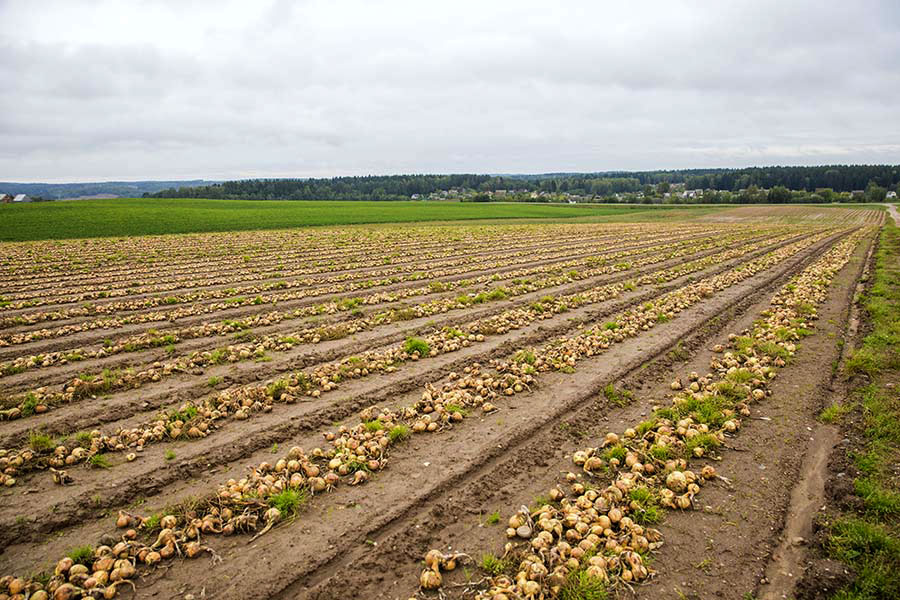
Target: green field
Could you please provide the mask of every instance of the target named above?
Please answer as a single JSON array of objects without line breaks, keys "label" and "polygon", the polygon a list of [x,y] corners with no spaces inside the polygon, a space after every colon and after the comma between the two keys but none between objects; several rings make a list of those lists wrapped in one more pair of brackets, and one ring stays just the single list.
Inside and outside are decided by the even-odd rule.
[{"label": "green field", "polygon": [[627,216],[650,221],[665,215],[698,216],[715,209],[708,207],[576,205],[422,202],[259,201],[149,198],[145,199],[107,199],[0,205],[0,241],[14,241],[228,231],[278,229],[308,226],[497,219],[569,220],[588,221]]}]

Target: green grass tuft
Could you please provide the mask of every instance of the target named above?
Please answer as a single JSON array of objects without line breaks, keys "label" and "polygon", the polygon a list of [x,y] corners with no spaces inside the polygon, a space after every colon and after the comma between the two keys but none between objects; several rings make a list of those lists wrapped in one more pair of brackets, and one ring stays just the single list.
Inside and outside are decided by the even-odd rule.
[{"label": "green grass tuft", "polygon": [[52,438],[48,435],[34,431],[29,432],[29,447],[35,452],[42,452],[54,448],[54,444]]},{"label": "green grass tuft", "polygon": [[388,434],[389,439],[393,443],[397,443],[402,441],[408,438],[411,434],[411,430],[408,426],[400,424],[395,426],[391,428]]},{"label": "green grass tuft", "polygon": [[560,590],[558,600],[606,600],[608,596],[606,583],[598,578],[590,576],[583,568],[570,573]]},{"label": "green grass tuft", "polygon": [[94,561],[94,549],[88,545],[73,548],[65,555],[75,563],[89,567],[91,567]]},{"label": "green grass tuft", "polygon": [[89,460],[90,465],[95,468],[99,468],[108,469],[112,467],[112,463],[109,461],[108,457],[104,454],[99,453],[91,456]]},{"label": "green grass tuft", "polygon": [[292,489],[288,488],[279,493],[269,496],[267,501],[269,505],[276,508],[280,511],[282,518],[289,518],[295,516],[308,499],[308,493],[303,489]]},{"label": "green grass tuft", "polygon": [[408,354],[418,353],[419,357],[425,357],[429,355],[430,351],[430,347],[427,342],[419,338],[411,337],[406,339],[404,346],[404,351]]},{"label": "green grass tuft", "polygon": [[499,558],[495,555],[491,553],[487,553],[483,555],[479,564],[482,570],[493,576],[496,576],[502,574],[510,568],[511,564],[508,560]]},{"label": "green grass tuft", "polygon": [[373,433],[384,429],[384,426],[382,422],[376,419],[374,420],[368,421],[364,423],[364,427],[366,431]]}]

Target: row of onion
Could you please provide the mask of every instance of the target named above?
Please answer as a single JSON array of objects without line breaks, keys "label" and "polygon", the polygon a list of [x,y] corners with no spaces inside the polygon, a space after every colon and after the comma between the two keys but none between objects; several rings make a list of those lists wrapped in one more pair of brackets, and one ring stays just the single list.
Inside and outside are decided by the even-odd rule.
[{"label": "row of onion", "polygon": [[[146,445],[179,438],[195,439],[204,437],[229,417],[242,421],[257,413],[271,411],[275,402],[292,403],[305,396],[313,397],[338,388],[340,381],[368,376],[372,373],[393,373],[399,364],[424,357],[401,344],[317,367],[308,372],[300,372],[265,386],[252,385],[225,391],[201,403],[187,403],[171,415],[162,415],[143,425],[106,434],[99,431],[92,432],[89,447],[63,445],[42,452],[31,448],[24,448],[18,451],[0,450],[0,468],[5,472],[7,485],[14,485],[18,474],[45,467],[58,469],[80,463],[101,452],[141,451]],[[551,297],[525,307],[516,308],[462,325],[462,330],[448,327],[425,337],[429,358],[485,341],[485,335],[500,335],[579,306],[606,301],[624,293],[631,285],[619,282],[600,285],[581,292],[556,298]],[[650,273],[633,282],[635,286],[666,282],[740,256],[772,242],[766,240],[733,248],[670,268]],[[176,362],[138,373],[119,375],[113,386],[138,386],[144,379],[157,380],[172,373],[183,372],[196,365],[181,365]],[[69,399],[86,396],[106,381],[86,382],[79,379],[63,392]],[[608,335],[620,342],[629,335],[629,329],[613,332],[604,329],[590,336],[593,343],[607,344]],[[811,244],[818,237],[811,237],[787,246],[767,255],[776,256],[798,250]],[[226,357],[252,356],[250,349],[230,346]],[[507,394],[514,391],[524,373],[517,372],[505,389]],[[501,368],[501,372],[516,372],[530,367],[514,362]],[[639,312],[652,322],[657,318],[640,307]],[[565,345],[559,345],[541,354],[551,356]],[[58,481],[68,481],[67,475],[54,475]],[[542,369],[545,361],[541,359],[534,367]],[[627,321],[631,313],[626,312],[623,318]]]},{"label": "row of onion", "polygon": [[[494,363],[496,376],[481,372],[478,364],[464,370],[464,376],[452,374],[441,390],[429,384],[417,404],[396,411],[373,407],[360,414],[362,422],[354,427],[341,426],[336,432],[325,432],[324,437],[330,448],[313,448],[308,454],[296,446],[273,464],[264,462],[251,469],[246,477],[223,483],[214,496],[181,511],[181,516],[167,515],[153,524],[160,530],[154,540],[140,541],[142,530],[154,520],[121,512],[116,525],[125,530],[120,542],[105,538],[94,552],[96,559],[87,571],[61,559],[53,576],[47,584],[9,576],[0,578],[10,598],[24,598],[23,590],[33,595],[43,591],[59,599],[83,597],[115,597],[120,582],[132,580],[138,568],[151,567],[166,558],[178,556],[195,557],[207,552],[216,556],[212,549],[200,543],[202,535],[254,532],[260,535],[287,517],[273,500],[288,491],[306,496],[327,492],[343,481],[352,485],[366,482],[374,472],[385,468],[389,448],[403,438],[392,434],[399,429],[419,433],[438,431],[463,419],[465,414],[449,403],[454,389],[477,391],[482,411],[489,412],[494,408],[489,402],[527,389],[536,382],[533,375],[517,376],[503,373],[502,365],[519,364],[512,360]],[[557,530],[553,512],[543,511],[536,515],[520,515],[520,526],[541,527],[544,534]],[[626,526],[632,535],[646,539],[648,545],[657,541],[653,530],[639,530],[618,518],[616,530]],[[644,577],[634,553],[622,556],[629,571]],[[781,249],[774,252],[782,259],[792,254]],[[552,493],[561,500],[562,489]],[[571,516],[563,516],[562,522],[571,522]],[[20,593],[19,597],[9,593],[13,588]],[[576,524],[575,531],[583,530],[585,526]],[[96,563],[109,557],[113,562]],[[444,565],[452,560],[445,557],[441,560]],[[762,262],[771,266],[771,259]]]},{"label": "row of onion", "polygon": [[[497,575],[476,596],[477,600],[556,599],[575,581],[586,577],[608,587],[626,587],[650,578],[654,573],[646,558],[663,544],[661,533],[647,525],[652,507],[686,510],[692,507],[703,482],[722,478],[708,461],[721,451],[727,438],[739,432],[742,418],[750,415],[750,406],[772,395],[770,386],[778,371],[796,352],[798,339],[810,333],[817,306],[825,300],[831,280],[845,266],[865,231],[860,230],[835,244],[827,253],[784,285],[771,300],[771,305],[749,329],[729,337],[728,345],[715,346],[709,374],[693,373],[673,381],[672,405],[655,410],[653,417],[619,434],[608,432],[598,446],[575,451],[571,459],[581,472],[571,472],[547,494],[551,502],[531,510],[524,506],[508,519],[506,557],[513,566],[510,572]],[[419,579],[422,589],[436,589],[435,578],[427,568]]]}]

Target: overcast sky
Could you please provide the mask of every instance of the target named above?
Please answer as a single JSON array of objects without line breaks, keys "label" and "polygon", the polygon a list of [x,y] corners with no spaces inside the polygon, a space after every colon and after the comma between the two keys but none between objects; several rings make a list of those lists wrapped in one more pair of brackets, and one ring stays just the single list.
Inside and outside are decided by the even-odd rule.
[{"label": "overcast sky", "polygon": [[0,181],[64,181],[311,176],[429,172],[504,173],[863,162],[900,163],[900,2],[759,0],[630,2],[464,1],[150,1],[0,0]]}]

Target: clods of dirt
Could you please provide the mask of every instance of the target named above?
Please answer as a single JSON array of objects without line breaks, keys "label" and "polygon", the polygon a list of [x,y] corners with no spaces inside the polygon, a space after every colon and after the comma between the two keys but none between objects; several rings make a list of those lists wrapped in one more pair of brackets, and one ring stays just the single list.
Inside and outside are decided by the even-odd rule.
[{"label": "clods of dirt", "polygon": [[808,562],[803,575],[796,586],[794,596],[798,600],[824,600],[831,597],[834,593],[852,582],[855,578],[855,573],[841,562],[829,559],[821,558]]}]

